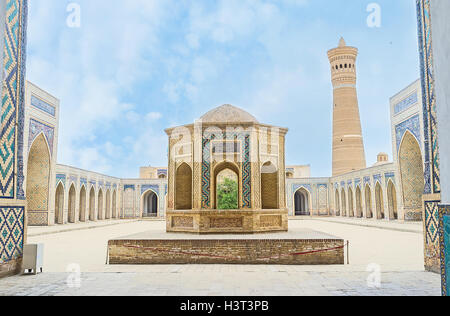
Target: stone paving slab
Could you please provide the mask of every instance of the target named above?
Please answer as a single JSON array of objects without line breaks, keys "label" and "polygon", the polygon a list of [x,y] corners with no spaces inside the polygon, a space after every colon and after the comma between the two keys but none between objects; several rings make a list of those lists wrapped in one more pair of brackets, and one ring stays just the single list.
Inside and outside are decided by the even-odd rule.
[{"label": "stone paving slab", "polygon": [[[402,232],[407,232],[412,233],[423,234],[423,222],[409,222],[393,221],[383,220],[355,218],[337,217],[309,217],[302,220],[309,220],[325,222],[357,226],[395,231]],[[294,222],[296,220],[290,219]]]},{"label": "stone paving slab", "polygon": [[218,273],[217,267],[205,266],[197,266],[197,270],[193,271],[185,266],[180,266],[171,272],[145,273],[81,273],[78,283],[77,276],[64,273],[46,273],[35,276],[17,276],[0,280],[0,296],[151,296],[159,296],[163,295],[178,296],[440,296],[440,277],[436,274],[424,272],[387,272],[381,274],[381,288],[371,288],[367,286],[368,273],[358,272],[337,273],[323,272],[298,272],[286,270],[282,271],[263,271],[257,267],[249,267],[249,272],[230,272],[227,266],[217,266],[224,272]]},{"label": "stone paving slab", "polygon": [[82,222],[73,224],[59,225],[41,227],[33,226],[28,226],[28,232],[27,237],[34,237],[64,233],[69,232],[107,227],[125,224],[130,223],[136,222],[139,220],[102,220],[104,221],[86,222]]}]

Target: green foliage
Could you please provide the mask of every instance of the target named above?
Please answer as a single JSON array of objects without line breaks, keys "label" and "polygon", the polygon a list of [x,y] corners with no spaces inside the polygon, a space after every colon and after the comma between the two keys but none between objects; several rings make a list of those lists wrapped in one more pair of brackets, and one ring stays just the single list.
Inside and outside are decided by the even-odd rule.
[{"label": "green foliage", "polygon": [[229,210],[238,209],[238,184],[236,181],[226,178],[225,178],[223,183],[219,184],[217,188],[217,200],[218,204],[217,208],[221,210]]}]

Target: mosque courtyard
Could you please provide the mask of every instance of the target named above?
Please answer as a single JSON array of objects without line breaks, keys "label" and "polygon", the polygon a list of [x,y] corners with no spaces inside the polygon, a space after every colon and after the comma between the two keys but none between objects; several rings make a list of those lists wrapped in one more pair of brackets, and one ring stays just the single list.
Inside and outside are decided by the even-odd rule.
[{"label": "mosque courtyard", "polygon": [[65,226],[29,227],[29,243],[45,243],[45,254],[44,273],[36,276],[17,276],[0,280],[0,295],[118,295],[231,296],[264,296],[361,295],[440,296],[440,275],[424,272],[423,235],[422,223],[408,223],[340,218],[307,218],[298,220],[289,220],[290,229],[305,228],[339,236],[349,241],[349,265],[339,266],[215,265],[106,265],[106,246],[109,239],[150,231],[156,234],[164,231],[166,221],[148,220],[112,221],[76,224]]}]

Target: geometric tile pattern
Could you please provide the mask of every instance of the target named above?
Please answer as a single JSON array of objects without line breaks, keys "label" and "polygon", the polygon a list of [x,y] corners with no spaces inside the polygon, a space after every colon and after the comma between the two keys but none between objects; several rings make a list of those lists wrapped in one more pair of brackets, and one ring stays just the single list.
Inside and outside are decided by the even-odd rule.
[{"label": "geometric tile pattern", "polygon": [[[6,23],[4,33],[3,70],[6,78],[2,84],[1,108],[0,137],[0,198],[6,198],[11,199],[15,198],[15,182],[17,182],[20,195],[22,195],[23,167],[23,94],[25,46],[25,31],[24,31],[26,20],[25,16],[27,7],[27,2],[23,0],[6,0]],[[17,198],[24,198],[18,194]],[[15,170],[16,164],[19,170]],[[18,177],[17,181],[15,178],[16,174]],[[18,140],[16,144],[16,136]]]},{"label": "geometric tile pattern", "polygon": [[[419,47],[421,82],[423,99],[424,133],[424,174],[425,182],[424,189],[425,205],[434,202],[426,200],[437,199],[436,195],[440,194],[441,189],[440,185],[439,148],[438,143],[437,120],[434,74],[434,69],[431,20],[431,0],[416,0],[417,8]],[[439,244],[430,242],[425,244],[425,265],[427,269],[435,271],[438,269],[440,259],[439,252]],[[431,226],[425,226],[425,234],[429,236],[434,234],[428,229],[435,229]]]},{"label": "geometric tile pattern", "polygon": [[251,208],[251,180],[250,145],[250,136],[246,135],[244,139],[243,161],[242,174],[242,186],[243,190],[242,195],[242,208],[246,209],[247,208]]},{"label": "geometric tile pattern", "polygon": [[425,148],[425,194],[440,193],[439,149],[438,143],[437,124],[436,99],[434,88],[435,84],[434,79],[434,67],[432,43],[431,17],[430,14],[430,0],[417,0],[418,27],[419,41],[420,64],[422,88],[423,95],[424,133],[425,138],[424,142]]},{"label": "geometric tile pattern", "polygon": [[439,201],[425,201],[425,226],[426,228],[425,241],[427,245],[433,245],[438,247],[439,243],[439,237],[438,233],[439,227],[439,210],[438,205]]},{"label": "geometric tile pattern", "polygon": [[157,175],[158,177],[162,176],[166,176],[167,178],[168,173],[167,169],[158,169],[157,171]]},{"label": "geometric tile pattern", "polygon": [[30,129],[29,134],[29,138],[28,142],[29,146],[28,150],[30,150],[34,140],[40,133],[44,134],[46,139],[51,153],[53,153],[54,130],[54,128],[52,127],[37,121],[33,119],[30,119],[30,123],[29,125]]},{"label": "geometric tile pattern", "polygon": [[364,178],[364,186],[368,185],[367,184],[371,185],[371,178],[367,176],[365,177]]},{"label": "geometric tile pattern", "polygon": [[159,186],[157,185],[142,185],[141,188],[141,195],[145,192],[149,190],[150,190],[154,191],[159,197],[160,192],[159,191]]},{"label": "geometric tile pattern", "polygon": [[386,186],[388,186],[389,179],[390,181],[391,179],[393,184],[397,183],[395,181],[395,173],[386,173],[385,176],[386,182]]},{"label": "geometric tile pattern", "polygon": [[66,175],[64,174],[56,174],[56,185],[57,187],[60,181],[63,185],[64,187],[66,184]]},{"label": "geometric tile pattern", "polygon": [[24,207],[10,207],[6,208],[0,208],[0,264],[16,259],[22,256],[23,252],[24,230]]},{"label": "geometric tile pattern", "polygon": [[[242,208],[251,208],[251,177],[250,136],[248,133],[228,132],[225,135],[225,139],[229,140],[232,139],[236,139],[240,141],[241,147],[239,150],[242,158],[242,172],[241,176],[242,182]],[[201,201],[203,209],[209,209],[211,206],[211,159],[212,153],[211,143],[217,136],[213,133],[204,133],[202,141],[202,170],[201,174],[202,176],[201,187],[202,197]]]},{"label": "geometric tile pattern", "polygon": [[373,176],[374,182],[375,184],[377,181],[381,183],[382,177],[381,175],[375,175]]},{"label": "geometric tile pattern", "polygon": [[441,269],[442,291],[442,296],[450,296],[450,205],[441,205],[439,209],[439,235],[440,247]]},{"label": "geometric tile pattern", "polygon": [[416,138],[420,145],[422,142],[421,143],[420,123],[420,119],[419,115],[417,115],[399,124],[395,127],[396,134],[397,152],[400,150],[400,146],[404,136],[406,132],[407,131],[411,132]]}]

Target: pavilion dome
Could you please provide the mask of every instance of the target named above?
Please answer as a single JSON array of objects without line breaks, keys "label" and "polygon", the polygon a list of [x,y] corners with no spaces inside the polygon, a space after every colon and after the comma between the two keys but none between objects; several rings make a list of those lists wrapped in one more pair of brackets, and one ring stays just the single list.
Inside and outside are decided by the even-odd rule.
[{"label": "pavilion dome", "polygon": [[226,104],[213,109],[201,117],[202,123],[259,123],[255,117],[246,111],[232,105]]}]

